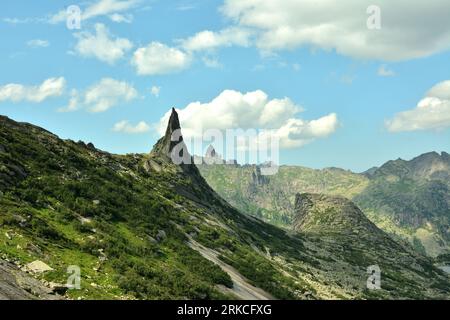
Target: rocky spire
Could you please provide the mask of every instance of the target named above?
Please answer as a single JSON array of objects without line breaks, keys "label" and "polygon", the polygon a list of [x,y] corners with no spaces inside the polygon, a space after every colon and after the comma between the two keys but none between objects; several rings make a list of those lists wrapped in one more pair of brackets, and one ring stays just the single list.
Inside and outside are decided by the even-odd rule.
[{"label": "rocky spire", "polygon": [[206,152],[205,157],[211,158],[215,158],[217,155],[215,150],[213,146],[211,145],[210,144]]},{"label": "rocky spire", "polygon": [[[178,114],[175,109],[176,108],[172,108],[172,112],[170,117],[169,120],[165,135],[165,138],[170,138],[173,132],[181,128],[179,120]],[[180,142],[182,140],[182,136],[181,138]]]},{"label": "rocky spire", "polygon": [[157,142],[152,151],[154,153],[165,155],[170,157],[174,147],[183,144],[183,148],[180,148],[180,154],[183,158],[190,157],[187,148],[184,144],[183,137],[181,133],[181,128],[179,119],[178,114],[174,108],[172,108],[172,112],[169,119],[165,135]]}]

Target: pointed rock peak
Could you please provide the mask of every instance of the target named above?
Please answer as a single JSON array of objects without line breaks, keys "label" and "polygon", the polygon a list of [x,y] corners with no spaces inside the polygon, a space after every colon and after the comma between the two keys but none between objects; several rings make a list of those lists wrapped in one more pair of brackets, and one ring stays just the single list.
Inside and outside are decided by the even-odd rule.
[{"label": "pointed rock peak", "polygon": [[161,138],[153,148],[152,153],[162,154],[166,156],[171,157],[171,153],[175,146],[180,145],[178,144],[183,143],[183,145],[179,149],[178,153],[183,157],[189,158],[190,156],[186,146],[184,145],[183,138],[181,131],[181,127],[178,115],[174,107],[172,110],[168,123],[165,135]]},{"label": "pointed rock peak", "polygon": [[172,111],[169,120],[165,135],[165,137],[171,137],[173,132],[181,128],[179,120],[178,114],[175,109],[176,108],[172,108]]},{"label": "pointed rock peak", "polygon": [[215,158],[217,155],[217,154],[213,146],[212,145],[208,145],[210,146],[208,147],[206,152],[205,157],[211,158]]}]

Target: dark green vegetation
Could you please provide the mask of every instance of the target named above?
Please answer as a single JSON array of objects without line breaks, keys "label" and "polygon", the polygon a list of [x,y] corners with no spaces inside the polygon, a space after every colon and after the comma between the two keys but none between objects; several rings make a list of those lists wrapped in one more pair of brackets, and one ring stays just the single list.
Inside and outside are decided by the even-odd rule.
[{"label": "dark green vegetation", "polygon": [[436,153],[425,154],[410,161],[398,160],[389,162],[379,168],[373,168],[362,175],[335,168],[315,170],[302,167],[280,166],[278,174],[258,179],[258,166],[203,165],[199,166],[201,172],[212,188],[231,204],[242,211],[261,218],[267,222],[290,229],[296,216],[294,210],[296,194],[304,192],[343,196],[354,201],[377,226],[399,239],[406,239],[420,252],[428,254],[433,257],[450,252],[450,156],[445,152],[440,155]]},{"label": "dark green vegetation", "polygon": [[[217,299],[234,298],[233,283],[227,272],[195,249],[194,242],[214,250],[221,261],[247,278],[248,283],[279,299],[368,298],[449,298],[450,280],[426,258],[413,252],[380,233],[372,235],[370,241],[360,241],[357,245],[344,233],[339,235],[312,233],[290,234],[283,230],[241,213],[220,198],[206,183],[194,165],[175,166],[166,155],[172,148],[168,143],[171,131],[176,129],[177,115],[173,113],[168,131],[150,154],[118,156],[103,152],[81,142],[65,141],[46,131],[28,124],[21,124],[0,116],[0,259],[12,261],[21,266],[36,260],[43,261],[55,270],[36,275],[39,279],[64,284],[67,278],[66,270],[69,265],[78,265],[81,269],[81,290],[68,290],[65,296],[69,298],[102,299]],[[385,274],[383,290],[371,291],[366,289],[367,266],[378,263]]]}]

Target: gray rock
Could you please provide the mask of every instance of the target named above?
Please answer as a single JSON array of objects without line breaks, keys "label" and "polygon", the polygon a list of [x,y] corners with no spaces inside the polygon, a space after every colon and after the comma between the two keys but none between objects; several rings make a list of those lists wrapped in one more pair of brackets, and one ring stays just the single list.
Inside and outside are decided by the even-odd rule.
[{"label": "gray rock", "polygon": [[40,273],[55,270],[43,262],[39,260],[36,260],[26,265],[24,269],[27,271],[34,273]]},{"label": "gray rock", "polygon": [[159,230],[156,236],[156,240],[159,242],[160,242],[167,238],[167,235],[165,231],[161,230]]},{"label": "gray rock", "polygon": [[33,300],[37,299],[52,300],[59,300],[64,298],[51,290],[53,289],[46,287],[43,283],[21,271],[14,265],[4,260],[0,260],[0,300]]},{"label": "gray rock", "polygon": [[147,237],[150,242],[151,243],[156,244],[157,242],[157,240],[151,236],[149,234]]}]

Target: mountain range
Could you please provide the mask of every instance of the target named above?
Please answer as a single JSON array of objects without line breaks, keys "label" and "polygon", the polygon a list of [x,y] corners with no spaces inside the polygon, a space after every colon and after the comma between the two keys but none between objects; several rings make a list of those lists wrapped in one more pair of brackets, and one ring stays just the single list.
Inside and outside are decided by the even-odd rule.
[{"label": "mountain range", "polygon": [[[256,167],[231,165],[196,166],[192,164],[174,164],[170,156],[177,146],[183,146],[182,137],[175,144],[171,137],[180,125],[176,111],[172,110],[166,133],[148,154],[114,155],[98,149],[93,144],[62,139],[41,128],[0,116],[0,297],[8,299],[215,299],[434,299],[450,297],[450,280],[448,275],[434,265],[432,260],[400,239],[394,238],[371,222],[353,202],[339,195],[345,191],[354,198],[361,195],[377,179],[336,169],[319,172],[302,168],[282,167],[278,177],[263,177]],[[375,265],[381,270],[381,289],[373,290],[367,286],[370,267]],[[249,184],[239,186],[247,192],[239,196],[241,189],[234,179],[247,175]],[[80,279],[79,286],[70,284],[72,270],[79,271]],[[185,159],[192,158],[187,149],[183,147],[180,155]],[[290,192],[285,192],[272,182],[277,179]],[[271,219],[282,227],[263,221]],[[294,173],[298,179],[286,179]]]},{"label": "mountain range", "polygon": [[321,170],[316,170],[298,166],[280,166],[277,174],[262,177],[259,166],[251,165],[199,165],[200,171],[212,188],[231,204],[242,211],[284,228],[292,229],[295,216],[295,200],[297,193],[320,193],[328,195],[345,197],[355,202],[368,218],[380,228],[401,241],[405,240],[412,244],[416,250],[433,257],[450,253],[450,156],[446,153],[431,152],[417,157],[409,161],[400,159],[388,162],[378,168],[372,168],[361,174],[337,168],[328,168]]}]

